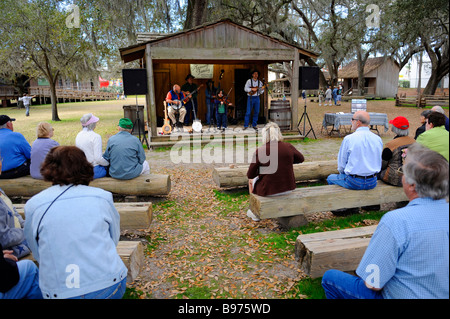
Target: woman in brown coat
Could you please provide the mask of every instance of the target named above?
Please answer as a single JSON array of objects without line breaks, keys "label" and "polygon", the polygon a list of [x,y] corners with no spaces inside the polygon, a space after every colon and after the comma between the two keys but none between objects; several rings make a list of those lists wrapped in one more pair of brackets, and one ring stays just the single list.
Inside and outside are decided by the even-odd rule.
[{"label": "woman in brown coat", "polygon": [[[277,124],[270,121],[262,130],[262,139],[263,145],[257,149],[253,157],[252,162],[248,170],[247,175],[249,179],[249,192],[261,196],[271,196],[284,194],[291,191],[296,188],[293,164],[303,163],[305,157],[292,145],[282,141],[283,137]],[[255,220],[253,213],[250,211],[246,214]]]}]

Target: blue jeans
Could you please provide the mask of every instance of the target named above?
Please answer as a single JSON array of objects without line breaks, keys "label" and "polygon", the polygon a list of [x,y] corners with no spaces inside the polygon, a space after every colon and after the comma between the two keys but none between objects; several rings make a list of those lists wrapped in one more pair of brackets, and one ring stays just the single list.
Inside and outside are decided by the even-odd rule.
[{"label": "blue jeans", "polygon": [[332,269],[325,272],[322,279],[322,286],[325,292],[327,299],[384,299],[380,291],[374,291],[366,287],[365,283],[360,277],[356,276],[337,270]]},{"label": "blue jeans", "polygon": [[30,112],[30,105],[25,105],[26,111],[26,116],[29,116]]},{"label": "blue jeans", "polygon": [[98,165],[94,167],[94,179],[105,177],[107,174],[107,168],[104,166]]},{"label": "blue jeans", "polygon": [[220,113],[216,112],[217,126],[219,128],[227,128],[227,113]]},{"label": "blue jeans", "polygon": [[207,114],[206,115],[206,124],[209,125],[211,124],[211,119],[214,123],[214,102],[212,102],[210,98],[207,98],[206,101]]},{"label": "blue jeans", "polygon": [[377,185],[377,177],[365,178],[352,177],[348,175],[344,174],[332,174],[328,176],[327,181],[329,185],[338,185],[345,188],[355,190],[367,190],[375,188]]},{"label": "blue jeans", "polygon": [[20,278],[18,283],[6,293],[0,293],[0,300],[3,299],[43,299],[41,291],[39,287],[39,283],[38,279],[39,275],[38,267],[30,260],[25,260],[17,262]]},{"label": "blue jeans", "polygon": [[256,128],[260,109],[260,100],[259,96],[248,96],[247,99],[247,108],[245,116],[244,125],[246,129],[249,125],[250,117],[252,109],[253,109],[254,114],[253,112],[252,126]]},{"label": "blue jeans", "polygon": [[[184,125],[188,125],[194,118],[194,114],[192,113],[194,110],[195,107],[195,114],[198,114],[198,109],[197,100],[196,98],[192,98],[190,101],[185,104],[186,114],[185,118],[184,119]],[[191,112],[192,114],[192,119],[191,116]]]},{"label": "blue jeans", "polygon": [[125,277],[122,281],[114,285],[107,288],[76,297],[70,298],[68,299],[121,299],[123,296],[125,292],[126,288],[126,284],[127,278]]}]

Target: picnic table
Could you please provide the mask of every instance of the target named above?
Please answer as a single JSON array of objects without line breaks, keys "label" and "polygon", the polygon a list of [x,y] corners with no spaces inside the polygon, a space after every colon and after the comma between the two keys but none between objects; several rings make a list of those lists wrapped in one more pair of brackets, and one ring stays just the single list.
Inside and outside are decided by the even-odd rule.
[{"label": "picnic table", "polygon": [[[351,120],[353,116],[353,113],[325,113],[322,125],[322,129],[325,128],[329,136],[331,136],[332,132],[338,132],[339,136],[341,136],[340,131],[340,127],[343,126],[345,130],[345,125],[352,125]],[[384,131],[387,132],[389,128],[389,123],[388,119],[387,114],[383,113],[369,113],[370,117],[370,129],[376,131],[378,135],[380,135],[377,126],[384,126]],[[333,128],[328,132],[328,127],[330,126]]]}]

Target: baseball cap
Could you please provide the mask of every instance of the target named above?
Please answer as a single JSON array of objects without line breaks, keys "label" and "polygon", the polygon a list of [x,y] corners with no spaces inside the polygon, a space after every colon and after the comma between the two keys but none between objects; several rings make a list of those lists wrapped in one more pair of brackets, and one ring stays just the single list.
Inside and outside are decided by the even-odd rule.
[{"label": "baseball cap", "polygon": [[399,116],[390,121],[388,122],[397,128],[405,130],[409,128],[409,122],[406,118],[402,116]]},{"label": "baseball cap", "polygon": [[3,125],[11,121],[15,121],[17,119],[13,118],[8,117],[10,116],[4,115],[0,115],[0,125]]},{"label": "baseball cap", "polygon": [[133,128],[133,124],[131,120],[127,118],[123,118],[119,120],[119,126],[122,128],[127,129],[131,129]]}]

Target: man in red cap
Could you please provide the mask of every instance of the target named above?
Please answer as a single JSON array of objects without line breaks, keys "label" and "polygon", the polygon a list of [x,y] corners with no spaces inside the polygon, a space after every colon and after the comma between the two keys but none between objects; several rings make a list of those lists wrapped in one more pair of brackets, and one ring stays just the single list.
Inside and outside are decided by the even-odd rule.
[{"label": "man in red cap", "polygon": [[402,177],[396,172],[402,168],[405,156],[405,152],[408,147],[415,142],[414,138],[408,136],[409,134],[409,122],[404,116],[399,116],[388,122],[392,125],[391,130],[396,135],[393,140],[387,143],[386,144],[382,154],[382,166],[380,174],[380,179],[389,184],[396,186],[402,186]]}]

